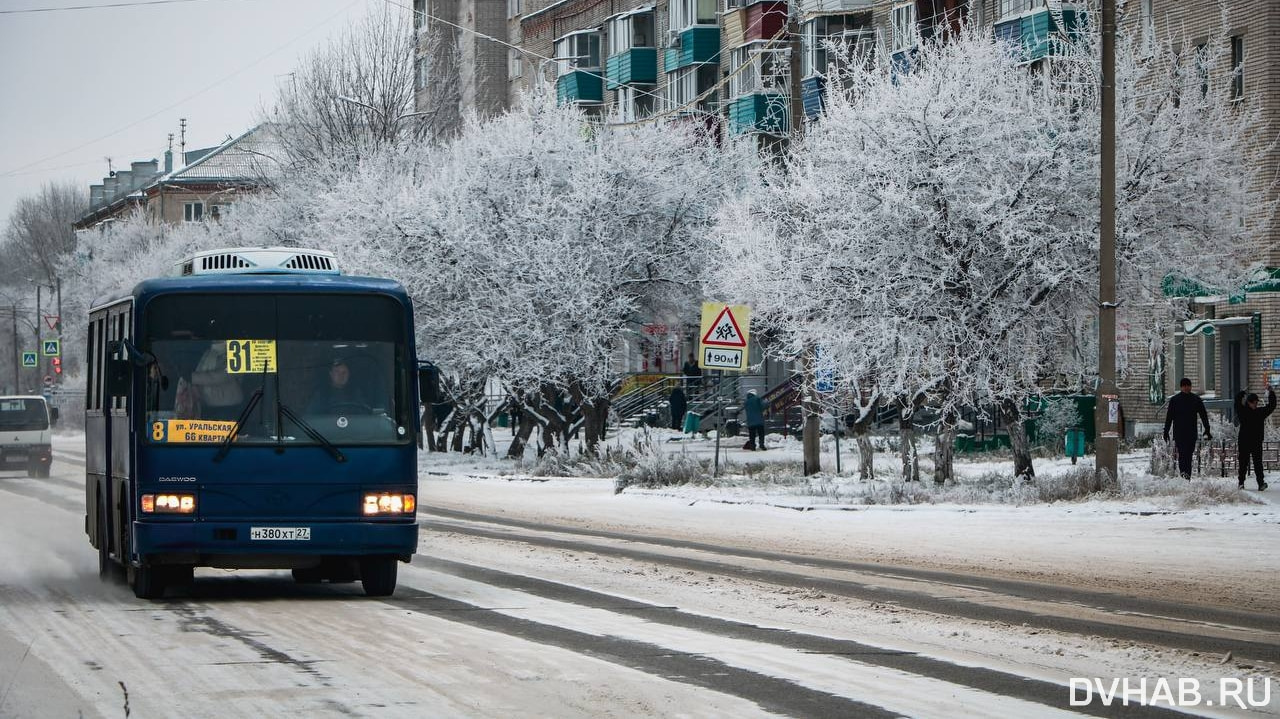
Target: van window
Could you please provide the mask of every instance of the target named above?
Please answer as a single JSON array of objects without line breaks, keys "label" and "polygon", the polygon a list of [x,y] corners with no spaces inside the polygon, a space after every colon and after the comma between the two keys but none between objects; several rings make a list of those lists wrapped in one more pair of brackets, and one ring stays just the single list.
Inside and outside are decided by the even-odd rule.
[{"label": "van window", "polygon": [[11,431],[43,431],[49,429],[49,419],[45,401],[41,399],[23,398],[5,398],[0,400],[0,430]]}]

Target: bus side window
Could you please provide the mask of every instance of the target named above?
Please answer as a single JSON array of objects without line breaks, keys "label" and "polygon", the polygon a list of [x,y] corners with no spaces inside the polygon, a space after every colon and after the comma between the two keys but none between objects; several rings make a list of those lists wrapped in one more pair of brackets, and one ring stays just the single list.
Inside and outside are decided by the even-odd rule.
[{"label": "bus side window", "polygon": [[120,357],[124,350],[120,341],[112,341],[110,345],[106,365],[106,395],[111,398],[114,408],[116,399],[127,395],[130,382],[130,364],[128,360]]},{"label": "bus side window", "polygon": [[88,336],[86,358],[87,379],[86,384],[86,410],[94,410],[94,391],[96,387],[97,374],[97,359],[95,349],[95,322],[91,319],[88,325]]}]

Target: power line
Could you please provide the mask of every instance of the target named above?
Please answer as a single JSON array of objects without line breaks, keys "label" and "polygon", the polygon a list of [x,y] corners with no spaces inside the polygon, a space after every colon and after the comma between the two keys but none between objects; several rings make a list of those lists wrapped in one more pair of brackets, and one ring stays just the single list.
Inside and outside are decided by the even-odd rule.
[{"label": "power line", "polygon": [[90,5],[34,8],[11,10],[0,10],[0,14],[18,14],[89,10],[154,5],[160,5],[180,3],[224,1],[226,0],[140,0],[132,2],[123,2],[100,5]]}]

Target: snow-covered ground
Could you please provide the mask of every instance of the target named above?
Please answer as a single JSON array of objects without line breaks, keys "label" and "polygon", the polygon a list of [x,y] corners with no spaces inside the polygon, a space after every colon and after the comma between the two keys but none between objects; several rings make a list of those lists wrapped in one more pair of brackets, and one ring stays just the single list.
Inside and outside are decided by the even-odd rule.
[{"label": "snow-covered ground", "polygon": [[[1074,584],[1107,591],[1148,593],[1176,601],[1213,603],[1229,596],[1237,609],[1280,611],[1276,574],[1280,560],[1269,548],[1280,547],[1280,491],[1237,490],[1234,478],[1197,477],[1191,482],[1149,476],[1149,449],[1121,455],[1121,493],[1075,501],[1042,502],[1013,482],[1010,460],[957,460],[961,487],[970,482],[985,491],[933,490],[927,461],[922,461],[923,482],[905,487],[918,495],[914,503],[884,503],[889,487],[902,488],[897,454],[877,453],[877,480],[859,483],[854,443],[840,442],[842,473],[835,475],[834,437],[823,437],[823,476],[811,482],[799,478],[802,449],[796,440],[770,434],[765,452],[742,450],[742,437],[721,441],[721,477],[714,482],[655,488],[628,487],[616,495],[614,477],[541,477],[531,449],[523,463],[498,458],[425,453],[420,458],[423,506],[482,507],[514,517],[663,534],[707,542],[723,535],[767,549]],[[674,454],[709,459],[715,454],[715,439],[688,438],[674,431],[656,430],[657,445]],[[1091,456],[1073,467],[1067,459],[1036,460],[1038,482],[1046,482],[1091,468]],[[616,451],[636,444],[633,431],[609,442]],[[503,450],[507,437],[500,430],[494,438]],[[951,501],[955,496],[971,496],[972,502]],[[866,504],[868,494],[882,503]]]},{"label": "snow-covered ground", "polygon": [[[544,633],[615,637],[651,652],[693,656],[822,692],[880,704],[910,716],[1056,716],[1065,706],[1070,677],[1197,677],[1207,688],[1225,678],[1280,680],[1276,667],[1107,638],[1107,622],[1160,627],[1160,615],[1111,616],[1085,604],[1002,597],[975,583],[926,581],[843,569],[805,567],[806,576],[853,579],[968,601],[1061,612],[1098,624],[1097,636],[941,614],[726,573],[701,572],[589,548],[598,544],[756,566],[751,557],[606,537],[608,530],[696,541],[706,545],[1021,578],[1133,596],[1261,612],[1280,612],[1271,547],[1280,539],[1280,518],[1267,493],[1245,492],[1256,501],[1186,507],[1172,495],[1048,503],[949,502],[864,505],[848,494],[808,494],[782,480],[799,467],[799,447],[776,437],[766,453],[744,452],[739,440],[724,457],[731,483],[617,491],[614,477],[535,477],[533,463],[445,453],[421,455],[423,535],[417,559],[402,571],[402,596],[378,648],[405,668],[403,679],[385,687],[348,640],[370,606],[351,597],[322,603],[279,578],[260,587],[255,578],[201,569],[202,590],[194,599],[139,609],[122,587],[99,588],[74,504],[84,437],[65,433],[55,439],[60,479],[46,490],[70,503],[57,532],[41,541],[51,555],[38,572],[17,563],[34,549],[16,550],[0,580],[14,595],[0,613],[1,648],[28,650],[62,677],[67,707],[94,695],[93,706],[119,705],[114,679],[129,667],[187,661],[209,685],[182,705],[209,716],[221,700],[240,708],[305,707],[336,716],[341,706],[321,704],[367,684],[370,692],[341,700],[363,709],[375,694],[387,715],[408,715],[428,704],[458,716],[524,715],[671,716],[678,707],[698,707],[695,715],[752,715],[761,708],[722,694],[655,682],[658,677],[481,627],[480,633],[458,625],[457,610],[420,614],[427,595],[537,624]],[[604,601],[544,596],[528,588],[541,582],[629,599],[668,611],[847,641],[1062,685],[1062,705],[1036,705],[861,660],[667,624],[659,612],[638,620]],[[491,525],[505,539],[450,531],[442,509],[589,529],[571,549],[526,542],[538,533],[564,540],[564,533]],[[247,681],[232,671],[269,648],[307,661],[270,664],[243,693],[226,688]],[[191,611],[207,627],[233,627],[258,649],[226,640],[226,630],[148,645],[156,631],[191,633]],[[164,684],[136,679],[128,684],[136,711],[161,706]],[[68,625],[68,601],[77,614],[110,616],[112,630],[87,642],[79,625]],[[1205,624],[1197,631],[1243,641],[1280,643],[1274,632],[1247,633],[1226,624]],[[1280,692],[1273,692],[1268,706],[1249,711],[1197,707],[1194,713],[1213,716],[1280,716]],[[38,537],[32,497],[17,496],[14,532]],[[699,438],[659,444],[673,453],[707,454],[714,443]],[[960,462],[963,478],[1009,472],[1002,462]],[[481,581],[458,574],[449,563],[504,573],[508,580]],[[1137,452],[1123,461],[1135,484],[1164,482],[1140,475],[1147,458]],[[773,464],[766,483],[750,484],[740,469],[756,461]],[[1071,472],[1068,463],[1040,462],[1040,475]],[[881,482],[892,484],[896,459],[885,455]],[[81,679],[81,664],[91,659],[106,668]],[[491,684],[508,688],[504,695],[470,690]]]}]

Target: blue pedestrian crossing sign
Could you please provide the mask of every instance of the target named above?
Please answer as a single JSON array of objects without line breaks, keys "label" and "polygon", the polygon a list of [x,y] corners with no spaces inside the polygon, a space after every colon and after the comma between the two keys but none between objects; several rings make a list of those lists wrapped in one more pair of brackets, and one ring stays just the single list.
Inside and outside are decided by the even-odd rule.
[{"label": "blue pedestrian crossing sign", "polygon": [[37,352],[22,352],[22,367],[37,367]]},{"label": "blue pedestrian crossing sign", "polygon": [[56,339],[42,341],[43,349],[43,355],[49,357],[55,357],[60,356],[60,340]]}]

